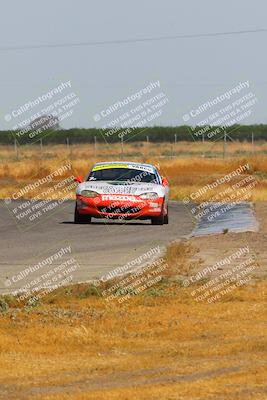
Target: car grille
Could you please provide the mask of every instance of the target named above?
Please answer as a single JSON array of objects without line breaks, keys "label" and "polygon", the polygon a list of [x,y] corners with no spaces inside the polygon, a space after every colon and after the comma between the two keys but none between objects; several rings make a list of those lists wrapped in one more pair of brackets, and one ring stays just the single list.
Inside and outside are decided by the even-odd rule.
[{"label": "car grille", "polygon": [[127,207],[103,206],[99,206],[97,207],[100,212],[107,213],[115,214],[119,213],[126,214],[133,214],[139,212],[141,209],[141,207],[133,207],[129,206]]}]

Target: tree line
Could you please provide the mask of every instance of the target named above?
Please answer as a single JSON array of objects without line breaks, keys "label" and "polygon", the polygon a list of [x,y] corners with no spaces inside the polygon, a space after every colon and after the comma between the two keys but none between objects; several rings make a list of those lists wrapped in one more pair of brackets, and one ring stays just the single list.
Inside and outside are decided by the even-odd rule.
[{"label": "tree line", "polygon": [[[33,136],[33,140],[28,136],[29,132],[19,135],[17,131],[0,131],[0,144],[13,144],[15,139],[19,144],[34,143],[41,139],[46,143],[55,144],[66,143],[67,140],[70,143],[94,143],[95,141],[105,143],[113,143],[122,141],[127,142],[148,141],[153,142],[204,141],[224,140],[226,134],[227,140],[246,141],[253,141],[266,140],[267,136],[267,125],[263,124],[257,125],[236,125],[229,127],[224,130],[220,127],[200,127],[192,128],[188,126],[168,127],[159,127],[161,126],[142,128],[130,128],[107,130],[92,128],[53,129],[44,131]],[[211,133],[217,130],[218,133],[212,137]]]}]

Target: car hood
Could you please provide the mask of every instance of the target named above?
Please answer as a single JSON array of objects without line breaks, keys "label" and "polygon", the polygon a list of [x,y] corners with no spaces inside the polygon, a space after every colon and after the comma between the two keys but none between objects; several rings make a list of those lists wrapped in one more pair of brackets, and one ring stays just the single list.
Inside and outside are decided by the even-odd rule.
[{"label": "car hood", "polygon": [[76,193],[79,195],[84,190],[91,190],[96,192],[100,194],[125,194],[140,195],[147,192],[156,192],[159,197],[163,197],[166,191],[165,187],[159,184],[152,183],[148,183],[136,182],[132,183],[124,182],[126,183],[115,181],[87,181],[78,185]]}]

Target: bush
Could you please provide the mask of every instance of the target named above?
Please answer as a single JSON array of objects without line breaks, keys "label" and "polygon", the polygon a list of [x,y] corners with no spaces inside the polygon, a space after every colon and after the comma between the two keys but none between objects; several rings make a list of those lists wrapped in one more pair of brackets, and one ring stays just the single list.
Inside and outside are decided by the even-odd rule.
[{"label": "bush", "polygon": [[9,307],[7,302],[4,300],[6,299],[0,298],[0,313],[4,313],[8,311]]}]

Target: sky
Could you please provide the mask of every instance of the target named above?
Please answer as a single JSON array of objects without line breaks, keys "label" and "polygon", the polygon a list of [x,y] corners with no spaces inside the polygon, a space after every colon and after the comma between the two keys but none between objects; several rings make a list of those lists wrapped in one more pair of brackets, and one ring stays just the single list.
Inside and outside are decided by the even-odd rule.
[{"label": "sky", "polygon": [[[141,99],[135,100],[119,110],[120,115],[136,107],[144,100],[162,92],[167,100],[160,113],[146,125],[176,126],[185,124],[184,115],[191,115],[190,111],[234,88],[241,82],[249,82],[249,88],[243,89],[239,96],[252,91],[257,100],[248,116],[242,122],[246,124],[267,123],[266,107],[267,101],[267,67],[266,46],[267,32],[249,33],[245,34],[120,43],[111,43],[82,46],[13,49],[5,50],[10,47],[37,46],[86,42],[102,42],[184,35],[266,29],[267,2],[263,0],[250,1],[246,0],[194,0],[181,1],[177,0],[112,0],[91,1],[81,0],[48,0],[44,2],[33,0],[10,0],[1,4],[0,27],[0,130],[10,129],[18,119],[14,118],[10,121],[5,115],[10,115],[22,105],[57,87],[63,82],[71,81],[71,90],[79,100],[73,108],[73,113],[62,120],[61,124],[63,128],[80,127],[102,127],[116,117],[114,112],[110,118],[95,118],[112,105],[147,87],[152,82],[159,82],[159,86]],[[219,108],[229,105],[230,99],[220,102]],[[32,115],[39,106],[26,115]],[[66,90],[61,96],[71,92]],[[209,114],[216,110],[211,108]],[[41,105],[49,105],[51,101]]]}]

